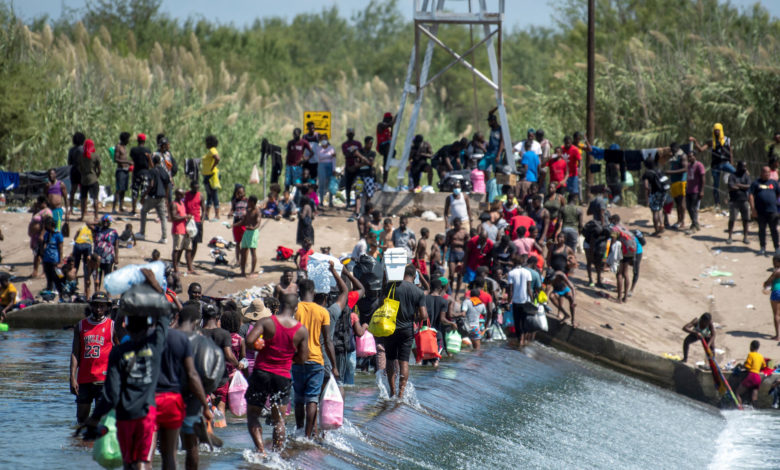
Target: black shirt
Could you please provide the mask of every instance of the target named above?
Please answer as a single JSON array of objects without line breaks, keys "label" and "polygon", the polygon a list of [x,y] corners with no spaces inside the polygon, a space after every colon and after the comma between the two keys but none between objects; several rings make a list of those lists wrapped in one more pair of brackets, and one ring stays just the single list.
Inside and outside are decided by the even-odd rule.
[{"label": "black shirt", "polygon": [[83,146],[74,146],[69,149],[67,160],[67,164],[73,167],[78,170],[80,156],[83,154]]},{"label": "black shirt", "polygon": [[438,331],[441,331],[440,317],[441,313],[448,311],[449,302],[442,297],[428,294],[430,295],[425,295],[425,305],[430,321],[430,326]]},{"label": "black shirt", "polygon": [[232,346],[231,335],[227,330],[220,328],[215,328],[211,329],[202,329],[202,335],[211,338],[218,347],[223,350]]},{"label": "black shirt", "polygon": [[780,188],[777,181],[769,179],[765,181],[755,180],[750,187],[749,193],[754,196],[754,202],[756,211],[759,214],[770,214],[777,213],[777,198],[780,197]]},{"label": "black shirt", "polygon": [[166,188],[168,188],[170,184],[170,178],[166,170],[161,166],[156,166],[151,172],[152,183],[150,196],[157,198],[162,198],[166,197]]},{"label": "black shirt", "polygon": [[151,151],[143,146],[135,146],[130,151],[130,157],[133,162],[134,168],[134,172],[149,169],[149,161],[146,155],[147,153],[151,155]]},{"label": "black shirt", "polygon": [[114,347],[109,356],[108,370],[104,387],[93,414],[96,417],[101,417],[115,407],[117,420],[128,420],[142,418],[148,414],[150,406],[155,406],[155,392],[161,367],[162,353],[166,343],[166,336],[171,318],[167,315],[162,315],[157,319],[154,332],[139,342],[131,340]]},{"label": "black shirt", "polygon": [[[740,189],[733,190],[729,189],[729,198],[730,202],[740,203],[748,200],[747,192],[749,188],[744,190]],[[738,176],[735,174],[730,174],[728,181],[729,187],[733,184],[750,185],[751,183],[751,178],[746,171],[742,176]]]},{"label": "black shirt", "polygon": [[157,383],[157,392],[182,392],[182,379],[185,375],[184,366],[184,360],[189,357],[192,357],[192,350],[187,335],[180,331],[172,329],[169,329],[164,350],[162,356],[160,374]]},{"label": "black shirt", "polygon": [[707,142],[711,149],[711,157],[712,155],[711,165],[714,166],[718,165],[724,162],[729,162],[731,159],[731,149],[730,140],[727,136],[725,139],[725,145],[721,145],[719,141],[714,144],[711,140]]},{"label": "black shirt", "polygon": [[396,331],[404,330],[409,331],[413,330],[413,324],[416,313],[419,307],[425,305],[425,296],[423,291],[412,283],[404,280],[402,281],[388,284],[385,289],[385,297],[388,294],[392,286],[395,285],[395,292],[393,298],[399,301],[399,308],[396,321]]},{"label": "black shirt", "polygon": [[663,188],[659,180],[659,173],[655,170],[647,170],[642,176],[643,181],[647,180],[650,188],[650,193],[655,194],[653,193],[663,192]]}]

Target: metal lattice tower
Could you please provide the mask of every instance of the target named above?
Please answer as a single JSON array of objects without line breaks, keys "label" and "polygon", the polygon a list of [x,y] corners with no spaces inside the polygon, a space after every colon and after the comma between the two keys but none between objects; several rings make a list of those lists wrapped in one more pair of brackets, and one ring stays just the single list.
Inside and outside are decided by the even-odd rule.
[{"label": "metal lattice tower", "polygon": [[[514,169],[514,157],[503,95],[502,76],[502,26],[505,8],[505,0],[498,0],[498,11],[488,11],[486,0],[477,0],[479,4],[479,12],[450,12],[444,10],[445,0],[414,0],[415,43],[411,53],[396,122],[402,121],[408,95],[415,94],[414,106],[406,135],[401,160],[397,159],[394,151],[397,141],[398,132],[393,133],[385,172],[393,165],[401,170],[407,166],[412,141],[418,121],[424,90],[453,66],[460,64],[495,91],[497,109],[508,164]],[[437,35],[440,24],[457,24],[483,27],[484,38],[461,55],[443,42]],[[428,78],[434,47],[439,46],[455,59],[435,74],[432,78]],[[490,79],[465,58],[484,45],[487,51],[490,69]],[[421,38],[427,38],[425,52],[421,65],[419,60],[421,48]]]}]

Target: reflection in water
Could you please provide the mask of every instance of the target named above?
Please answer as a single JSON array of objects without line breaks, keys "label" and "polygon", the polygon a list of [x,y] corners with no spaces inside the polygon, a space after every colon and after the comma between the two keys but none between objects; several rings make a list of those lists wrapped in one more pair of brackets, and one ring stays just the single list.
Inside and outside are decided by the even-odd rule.
[{"label": "reflection in water", "polygon": [[[476,354],[467,353],[443,362],[438,370],[413,366],[406,400],[387,399],[372,375],[357,375],[357,386],[347,388],[345,425],[318,443],[294,437],[292,415],[288,420],[289,445],[282,455],[271,454],[265,459],[254,453],[243,419],[231,419],[228,428],[217,430],[226,447],[201,457],[202,469],[252,468],[602,468],[733,468],[742,465],[733,455],[750,455],[756,468],[780,468],[780,462],[754,448],[757,438],[749,432],[755,422],[746,415],[721,414],[715,409],[542,346],[533,346],[522,352],[490,344]],[[0,436],[25,436],[10,446],[4,438],[3,466],[7,468],[60,468],[65,461],[72,467],[95,467],[88,448],[69,437],[75,423],[74,397],[69,394],[67,375],[72,332],[19,330],[6,334],[0,342],[0,400],[9,419],[0,420]],[[763,428],[780,429],[780,420],[767,413],[756,413]],[[721,431],[720,450],[716,455],[716,437]],[[265,438],[270,439],[270,426],[264,426]]]}]

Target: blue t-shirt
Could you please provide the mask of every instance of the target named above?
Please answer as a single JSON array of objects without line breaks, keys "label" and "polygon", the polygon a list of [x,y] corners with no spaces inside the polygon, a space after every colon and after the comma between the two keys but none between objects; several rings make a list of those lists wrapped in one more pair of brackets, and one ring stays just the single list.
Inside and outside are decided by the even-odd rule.
[{"label": "blue t-shirt", "polygon": [[642,245],[639,240],[639,238],[635,235],[636,250],[636,254],[641,254],[643,253],[643,249]]},{"label": "blue t-shirt", "polygon": [[58,244],[63,243],[64,239],[61,232],[47,232],[44,236],[44,246],[43,263],[60,263],[60,254]]},{"label": "blue t-shirt", "polygon": [[527,166],[526,181],[533,182],[538,182],[538,169],[540,162],[539,157],[536,153],[531,150],[529,150],[524,153],[522,157],[521,164],[525,165]]}]

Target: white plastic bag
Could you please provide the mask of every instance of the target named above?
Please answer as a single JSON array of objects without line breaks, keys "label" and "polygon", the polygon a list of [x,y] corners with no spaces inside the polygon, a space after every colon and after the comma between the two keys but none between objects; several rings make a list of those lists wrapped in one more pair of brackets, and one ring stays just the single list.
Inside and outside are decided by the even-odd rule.
[{"label": "white plastic bag", "polygon": [[194,239],[197,235],[198,231],[198,227],[193,217],[187,222],[186,227],[186,232],[188,236],[188,237]]},{"label": "white plastic bag", "polygon": [[231,412],[236,416],[243,416],[247,410],[247,402],[245,396],[246,391],[248,388],[248,383],[241,372],[242,371],[236,370],[231,381],[228,391],[228,401]]},{"label": "white plastic bag", "polygon": [[322,429],[329,430],[340,428],[343,423],[343,412],[344,402],[335,379],[333,375],[331,374],[320,402],[320,425]]},{"label": "white plastic bag", "polygon": [[165,290],[167,286],[165,278],[165,264],[161,261],[157,261],[141,265],[127,265],[107,275],[104,281],[104,287],[107,292],[112,295],[120,295],[126,291],[132,286],[143,283],[146,279],[141,271],[142,268],[150,269],[154,274],[155,278],[162,289]]},{"label": "white plastic bag", "polygon": [[260,182],[260,177],[258,168],[256,164],[253,167],[250,177],[249,182],[249,184],[259,184]]}]

